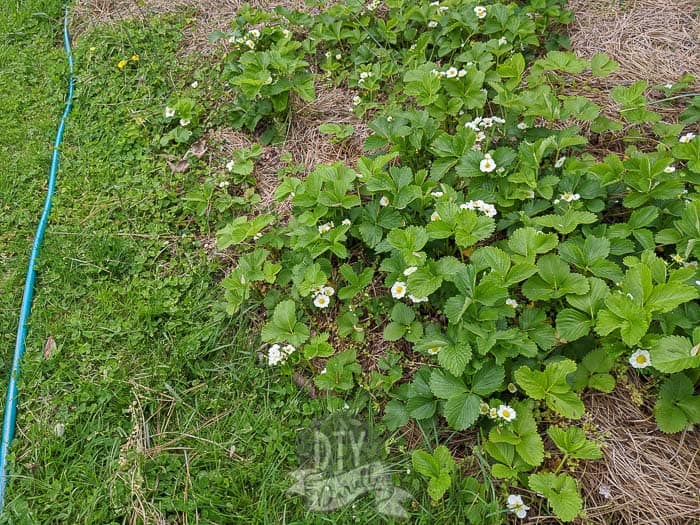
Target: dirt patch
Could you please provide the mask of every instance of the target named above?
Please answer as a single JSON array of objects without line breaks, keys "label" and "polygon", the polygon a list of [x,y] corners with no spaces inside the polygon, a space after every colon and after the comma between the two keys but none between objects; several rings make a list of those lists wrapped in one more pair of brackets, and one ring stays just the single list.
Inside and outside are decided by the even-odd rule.
[{"label": "dirt patch", "polygon": [[[274,193],[281,180],[280,171],[289,169],[302,178],[315,169],[318,165],[326,163],[343,162],[350,166],[354,166],[357,160],[363,153],[363,144],[370,132],[369,128],[354,115],[351,108],[353,93],[347,90],[328,86],[318,85],[316,101],[308,103],[295,98],[292,105],[292,118],[283,144],[264,146],[262,156],[257,160],[254,175],[262,206],[266,208],[275,205]],[[214,154],[221,159],[230,158],[233,151],[251,146],[255,140],[254,135],[229,129],[221,129],[208,133],[207,142],[213,145]],[[325,123],[348,124],[354,125],[355,131],[351,137],[338,143],[333,143],[330,136],[319,132],[319,126]]]},{"label": "dirt patch", "polygon": [[626,385],[619,385],[612,394],[592,394],[586,400],[589,421],[605,435],[604,460],[586,463],[581,479],[586,500],[588,523],[594,524],[643,525],[687,525],[700,522],[700,433],[688,431],[676,434],[666,435],[657,430],[649,402],[637,403],[636,400],[649,398],[648,392],[642,392],[643,387],[635,377]]}]

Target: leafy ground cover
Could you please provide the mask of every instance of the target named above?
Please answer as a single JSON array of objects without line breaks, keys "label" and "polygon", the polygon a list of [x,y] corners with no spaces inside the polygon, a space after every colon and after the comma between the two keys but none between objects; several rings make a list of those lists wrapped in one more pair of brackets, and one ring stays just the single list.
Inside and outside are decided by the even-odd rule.
[{"label": "leafy ground cover", "polygon": [[[337,523],[380,520],[367,499],[331,515],[310,514],[301,500],[285,496],[295,464],[295,432],[326,412],[349,410],[375,420],[401,484],[417,498],[409,508],[416,523],[500,523],[538,513],[570,522],[585,513],[575,474],[582,462],[600,459],[605,438],[581,421],[586,410],[580,396],[589,389],[609,393],[633,369],[653,385],[656,423],[663,432],[682,432],[700,421],[697,278],[700,153],[698,97],[687,96],[690,76],[668,86],[622,85],[613,89],[614,115],[583,96],[566,96],[564,89],[572,77],[606,78],[617,65],[603,54],[586,61],[563,50],[570,14],[555,0],[483,5],[460,1],[412,5],[396,0],[331,6],[316,14],[241,8],[230,32],[215,35],[228,52],[207,62],[178,56],[178,37],[190,21],[187,13],[94,28],[75,41],[79,95],[66,135],[52,225],[44,247],[27,355],[6,521],[16,523],[139,523],[174,522]],[[48,151],[65,78],[58,40],[60,2],[38,1],[10,9],[5,28],[3,100],[10,124],[1,151],[11,169],[3,179],[3,333],[10,347],[26,252],[39,204]],[[260,197],[255,175],[268,145],[283,142],[298,110],[328,87],[351,90],[347,105],[371,130],[357,162],[321,165],[303,178],[292,157],[285,157],[272,205]],[[251,143],[227,156],[218,154],[211,133],[223,126],[247,132]],[[340,146],[353,138],[355,124],[328,122],[318,130]],[[613,137],[627,149],[603,157],[588,153],[587,143]],[[664,121],[654,105],[687,104],[680,123]],[[213,236],[223,257],[210,257],[204,248]],[[649,88],[665,100],[648,105]],[[37,62],[52,74],[36,79]]]}]

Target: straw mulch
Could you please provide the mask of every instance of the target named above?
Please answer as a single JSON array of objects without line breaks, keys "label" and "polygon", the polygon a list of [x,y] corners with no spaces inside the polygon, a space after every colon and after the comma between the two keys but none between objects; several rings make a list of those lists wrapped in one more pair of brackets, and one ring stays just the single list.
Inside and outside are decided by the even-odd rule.
[{"label": "straw mulch", "polygon": [[690,73],[700,77],[700,5],[697,0],[569,0],[569,7],[575,14],[575,19],[569,30],[573,52],[587,59],[598,53],[605,53],[618,62],[621,67],[607,79],[611,86],[624,82],[631,82],[642,79],[652,84],[664,85],[678,80],[683,73]]},{"label": "straw mulch", "polygon": [[587,504],[587,523],[598,525],[608,524],[631,525],[690,525],[700,523],[700,432],[689,430],[675,434],[663,434],[657,429],[652,412],[650,396],[639,378],[635,376],[626,384],[620,384],[612,394],[593,393],[586,400],[589,423],[593,424],[604,437],[604,460],[586,463],[580,477]]}]

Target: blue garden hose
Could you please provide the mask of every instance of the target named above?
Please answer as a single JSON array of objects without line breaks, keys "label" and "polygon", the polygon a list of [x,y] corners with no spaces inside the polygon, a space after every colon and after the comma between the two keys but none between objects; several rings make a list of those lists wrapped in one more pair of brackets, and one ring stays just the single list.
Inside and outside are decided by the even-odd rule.
[{"label": "blue garden hose", "polygon": [[55,187],[59,161],[60,146],[62,142],[65,124],[71,109],[74,88],[73,63],[68,26],[68,10],[66,6],[64,14],[63,36],[65,50],[69,67],[69,78],[67,96],[64,109],[55,138],[48,181],[48,188],[42,214],[36,232],[28,265],[24,289],[11,373],[7,389],[0,447],[0,513],[4,506],[5,493],[8,479],[8,457],[15,429],[18,395],[18,381],[20,373],[20,364],[25,351],[25,342],[27,331],[27,324],[30,316],[36,271],[35,266],[48,222]]}]

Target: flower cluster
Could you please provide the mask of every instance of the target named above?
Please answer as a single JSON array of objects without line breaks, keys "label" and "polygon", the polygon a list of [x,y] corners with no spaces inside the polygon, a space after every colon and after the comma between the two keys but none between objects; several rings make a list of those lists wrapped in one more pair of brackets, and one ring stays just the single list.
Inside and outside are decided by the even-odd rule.
[{"label": "flower cluster", "polygon": [[576,193],[564,192],[566,193],[561,194],[560,199],[569,202],[577,201],[581,198],[580,194]]},{"label": "flower cluster", "polygon": [[360,73],[358,83],[360,85],[364,84],[365,81],[373,76],[373,73],[370,71],[364,71]]},{"label": "flower cluster", "polygon": [[331,231],[331,229],[335,227],[335,225],[333,221],[332,221],[325,223],[318,226],[318,230],[319,234],[323,234],[327,233]]},{"label": "flower cluster", "polygon": [[330,304],[330,297],[335,294],[335,289],[331,286],[326,285],[313,290],[315,296],[313,302],[316,307],[322,309],[327,308]]},{"label": "flower cluster", "polygon": [[478,116],[470,121],[465,123],[464,126],[469,129],[471,129],[476,132],[486,129],[490,128],[496,124],[504,124],[505,120],[501,118],[496,116],[488,117],[478,117]]},{"label": "flower cluster", "polygon": [[480,404],[480,413],[483,415],[488,415],[490,419],[495,419],[499,418],[506,422],[510,422],[516,419],[517,414],[515,410],[508,405],[501,404],[498,408],[493,407],[489,407],[488,403],[482,402]]},{"label": "flower cluster", "polygon": [[432,73],[436,76],[448,78],[460,78],[465,77],[467,73],[466,69],[458,69],[452,66],[443,71],[435,69],[432,70]]},{"label": "flower cluster", "polygon": [[292,353],[296,352],[296,349],[293,345],[289,344],[283,347],[279,344],[274,344],[269,347],[268,352],[268,365],[273,366],[284,363]]},{"label": "flower cluster", "polygon": [[237,37],[233,36],[228,39],[229,43],[233,44],[234,48],[239,49],[242,45],[250,49],[255,49],[255,41],[261,36],[261,32],[257,29],[250,29],[246,36]]},{"label": "flower cluster", "polygon": [[468,201],[460,205],[460,209],[477,210],[483,213],[489,217],[495,217],[497,213],[496,207],[479,199],[475,201],[473,200]]}]

